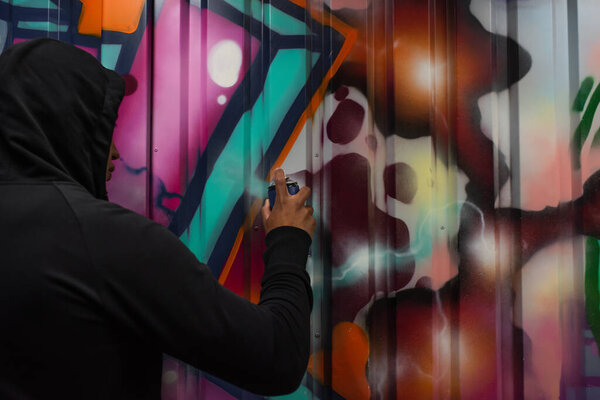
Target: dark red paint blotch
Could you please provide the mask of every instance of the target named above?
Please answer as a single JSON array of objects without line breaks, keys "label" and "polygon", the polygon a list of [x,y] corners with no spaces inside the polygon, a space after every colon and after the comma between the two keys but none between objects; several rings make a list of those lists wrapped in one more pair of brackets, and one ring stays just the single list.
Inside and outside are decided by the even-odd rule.
[{"label": "dark red paint blotch", "polygon": [[365,115],[365,109],[359,104],[352,100],[343,100],[338,106],[329,120],[326,127],[328,138],[333,142],[339,144],[347,144],[357,137],[362,127]]}]

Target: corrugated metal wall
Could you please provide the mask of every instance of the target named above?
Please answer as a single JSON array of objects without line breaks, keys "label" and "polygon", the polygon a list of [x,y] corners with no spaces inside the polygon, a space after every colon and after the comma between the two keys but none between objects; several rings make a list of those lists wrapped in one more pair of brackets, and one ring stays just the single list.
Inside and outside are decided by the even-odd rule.
[{"label": "corrugated metal wall", "polygon": [[[78,45],[127,78],[127,90],[114,136],[122,157],[108,189],[112,200],[170,227],[225,286],[255,302],[259,297],[264,230],[257,216],[270,170],[280,166],[298,182],[312,187],[318,225],[308,265],[315,293],[312,358],[302,387],[285,399],[600,399],[600,296],[599,281],[600,191],[600,133],[595,115],[600,99],[600,3],[594,0],[159,0],[0,0],[0,49],[33,37],[49,36]],[[166,357],[163,378],[163,399],[252,399],[257,397]]]}]

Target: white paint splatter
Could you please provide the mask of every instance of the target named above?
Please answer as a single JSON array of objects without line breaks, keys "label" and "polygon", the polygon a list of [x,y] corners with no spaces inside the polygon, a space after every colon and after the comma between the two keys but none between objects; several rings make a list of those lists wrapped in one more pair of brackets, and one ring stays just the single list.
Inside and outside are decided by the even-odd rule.
[{"label": "white paint splatter", "polygon": [[230,87],[234,85],[238,82],[242,61],[242,51],[238,44],[231,40],[222,40],[213,46],[208,56],[208,71],[211,78],[216,84],[222,87]]}]

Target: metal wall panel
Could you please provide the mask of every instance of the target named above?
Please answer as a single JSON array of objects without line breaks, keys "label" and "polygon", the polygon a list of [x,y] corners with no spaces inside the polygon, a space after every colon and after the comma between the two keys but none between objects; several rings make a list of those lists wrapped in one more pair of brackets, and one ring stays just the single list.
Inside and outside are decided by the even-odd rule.
[{"label": "metal wall panel", "polygon": [[[600,3],[594,0],[211,0],[0,0],[0,49],[36,37],[51,37],[78,45],[124,76],[128,84],[114,136],[122,157],[108,189],[111,200],[168,226],[211,270],[223,285],[255,302],[259,297],[264,231],[258,214],[270,172],[278,166],[311,190],[318,224],[308,265],[314,288],[312,356],[302,386],[284,399],[600,399],[600,279],[600,174],[600,133],[596,112],[600,99]],[[165,356],[163,379],[163,399],[250,399],[259,398]]]}]

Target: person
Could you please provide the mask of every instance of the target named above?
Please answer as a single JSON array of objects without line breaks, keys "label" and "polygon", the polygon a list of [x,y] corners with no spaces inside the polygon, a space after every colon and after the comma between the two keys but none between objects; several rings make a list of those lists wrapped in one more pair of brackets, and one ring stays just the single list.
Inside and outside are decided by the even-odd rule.
[{"label": "person", "polygon": [[0,329],[0,399],[160,399],[162,356],[163,352],[249,391],[265,395],[276,395],[293,391],[300,383],[308,363],[312,292],[305,266],[315,224],[311,208],[304,205],[311,191],[305,187],[295,196],[288,195],[282,170],[275,171],[278,201],[271,212],[267,200],[262,210],[266,233],[265,270],[259,304],[253,304],[222,287],[176,236],[162,226],[106,200],[106,179],[110,179],[118,153],[112,142],[113,129],[124,90],[123,78],[101,66],[93,56],[71,45],[50,39],[36,39],[10,47],[0,57]]}]

